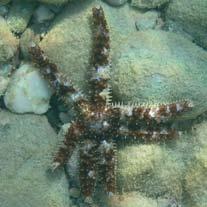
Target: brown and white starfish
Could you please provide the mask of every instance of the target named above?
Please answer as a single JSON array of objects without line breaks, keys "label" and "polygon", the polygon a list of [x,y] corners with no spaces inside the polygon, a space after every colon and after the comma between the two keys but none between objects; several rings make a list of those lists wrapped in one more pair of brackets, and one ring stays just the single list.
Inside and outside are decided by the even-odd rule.
[{"label": "brown and white starfish", "polygon": [[33,45],[29,50],[33,60],[38,66],[43,77],[48,80],[51,86],[59,97],[66,103],[73,103],[75,109],[77,113],[77,117],[71,124],[65,136],[63,144],[54,157],[53,164],[54,169],[64,166],[70,158],[77,145],[80,144],[79,154],[80,160],[79,175],[82,197],[86,200],[92,198],[96,183],[100,175],[107,194],[112,196],[116,191],[116,142],[122,137],[128,138],[133,137],[135,140],[142,139],[154,141],[174,138],[178,133],[171,126],[170,119],[192,109],[192,103],[189,101],[184,101],[154,106],[145,106],[137,104],[124,105],[120,104],[112,104],[110,100],[109,74],[110,64],[109,58],[110,42],[109,31],[102,7],[97,8],[95,6],[92,10],[93,18],[93,40],[92,64],[93,74],[90,80],[91,88],[90,97],[84,96],[82,92],[74,88],[70,80],[61,73],[55,64],[51,63],[48,59],[38,45]]}]

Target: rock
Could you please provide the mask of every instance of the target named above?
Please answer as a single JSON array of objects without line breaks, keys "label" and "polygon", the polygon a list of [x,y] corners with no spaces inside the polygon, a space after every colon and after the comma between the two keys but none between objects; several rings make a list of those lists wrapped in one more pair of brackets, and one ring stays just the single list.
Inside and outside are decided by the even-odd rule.
[{"label": "rock", "polygon": [[49,8],[44,5],[41,5],[35,10],[34,15],[35,20],[39,23],[45,23],[43,22],[48,21],[54,18],[54,14]]},{"label": "rock", "polygon": [[13,32],[18,34],[23,32],[26,28],[32,15],[36,5],[36,4],[37,3],[24,0],[18,0],[14,1],[11,7],[8,15],[7,22],[12,32]]},{"label": "rock", "polygon": [[113,196],[110,200],[109,198],[108,206],[111,207],[153,207],[157,206],[157,202],[151,198],[149,198],[137,192],[133,192],[129,193],[123,193],[125,194],[118,196],[120,195]]},{"label": "rock", "polygon": [[6,90],[9,83],[9,78],[7,78],[0,76],[0,96],[4,94]]},{"label": "rock", "polygon": [[143,30],[154,29],[159,25],[157,25],[159,18],[160,14],[156,11],[149,11],[145,13],[138,19],[137,19],[135,23],[137,30]]},{"label": "rock", "polygon": [[73,188],[75,187],[71,188],[70,187],[69,193],[70,191],[70,196],[74,198],[79,198],[80,196],[80,190],[77,188]]},{"label": "rock", "polygon": [[169,30],[170,29],[176,31],[180,29],[180,27],[182,27],[184,31],[190,34],[191,34],[194,39],[194,41],[202,47],[207,48],[207,35],[206,37],[207,29],[207,1],[205,0],[190,0],[192,1],[185,0],[179,1],[181,0],[173,0],[169,5],[169,6],[166,12],[166,18]]},{"label": "rock", "polygon": [[69,0],[38,0],[38,1],[43,3],[52,4],[59,5],[67,3]]},{"label": "rock", "polygon": [[38,71],[38,69],[28,64],[24,64],[20,66],[20,67],[13,75],[8,88],[4,97],[4,101],[7,108],[12,111],[18,113],[29,113],[27,112],[39,114],[45,113],[48,110],[50,97],[52,93],[46,81],[42,79]]},{"label": "rock", "polygon": [[70,207],[70,202],[68,192],[68,183],[63,171],[59,171],[52,173],[50,170],[52,156],[57,145],[58,141],[55,133],[48,123],[47,118],[43,116],[31,115],[32,114],[18,115],[4,111],[0,111],[0,160],[1,166],[0,175],[1,179],[0,186],[0,195],[1,205],[5,207],[20,207],[24,206],[37,207],[52,207],[56,206],[61,207]]},{"label": "rock", "polygon": [[34,31],[32,29],[28,28],[27,28],[21,36],[20,41],[20,45],[21,53],[26,61],[27,60],[28,60],[30,56],[28,50],[28,49],[31,44],[31,43],[35,43],[37,44],[39,43],[39,39],[40,39],[38,35],[35,35]]},{"label": "rock", "polygon": [[0,96],[4,95],[5,92],[9,83],[10,77],[12,70],[13,66],[10,64],[0,64]]},{"label": "rock", "polygon": [[159,30],[147,30],[149,31],[139,32],[130,38],[118,48],[112,62],[112,68],[111,81],[113,92],[115,98],[126,103],[130,101],[134,103],[156,105],[162,103],[169,103],[185,99],[192,100],[194,107],[191,113],[186,113],[181,117],[187,119],[192,119],[207,110],[207,75],[206,71],[207,57],[207,52],[202,49],[180,35]]},{"label": "rock", "polygon": [[11,0],[1,0],[0,5],[5,5],[11,2]]},{"label": "rock", "polygon": [[158,8],[169,2],[169,0],[132,0],[131,3],[132,6],[137,7],[143,9],[147,9]]},{"label": "rock", "polygon": [[17,50],[18,44],[18,40],[13,36],[8,27],[5,20],[1,17],[0,18],[0,63],[9,61],[15,54]]},{"label": "rock", "polygon": [[0,4],[0,16],[5,17],[7,15],[8,11],[8,7],[4,5],[1,6]]},{"label": "rock", "polygon": [[123,147],[118,149],[117,156],[118,163],[117,170],[117,181],[118,185],[122,192],[138,191],[143,193],[147,196],[152,197],[159,197],[160,195],[175,198],[179,200],[181,197],[183,192],[181,183],[182,179],[182,173],[183,171],[181,162],[179,155],[171,157],[173,153],[157,144],[154,144],[126,145],[126,142]]},{"label": "rock", "polygon": [[185,181],[186,186],[185,187],[187,192],[188,198],[189,206],[198,207],[205,207],[207,202],[207,179],[206,181],[207,173],[207,142],[206,138],[207,134],[207,123],[206,121],[194,127],[195,129],[193,136],[195,144],[192,158],[192,162],[187,166],[189,166],[186,172]]},{"label": "rock", "polygon": [[126,3],[128,1],[126,0],[105,0],[109,5],[114,6],[120,6]]},{"label": "rock", "polygon": [[[80,2],[76,1],[70,3],[55,20],[48,33],[41,42],[40,45],[45,52],[45,53],[53,62],[57,64],[60,70],[67,75],[68,75],[75,85],[85,92],[88,92],[88,81],[86,81],[89,76],[88,72],[90,67],[90,63],[92,42],[92,32],[91,23],[92,7],[96,5],[96,2],[90,0],[88,1],[83,1],[80,5]],[[129,7],[129,5],[127,4],[121,7],[115,8],[111,7],[104,3],[100,1],[100,5],[104,8],[105,14],[110,28],[111,44],[111,55],[113,56],[114,48],[121,44],[131,33],[136,31],[134,24],[135,18],[133,17],[140,13]]]}]

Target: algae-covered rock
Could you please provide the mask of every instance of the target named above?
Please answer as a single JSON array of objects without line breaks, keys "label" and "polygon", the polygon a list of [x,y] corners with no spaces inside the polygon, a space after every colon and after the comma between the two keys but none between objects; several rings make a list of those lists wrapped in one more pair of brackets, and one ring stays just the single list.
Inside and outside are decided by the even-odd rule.
[{"label": "algae-covered rock", "polygon": [[179,155],[171,157],[172,153],[169,151],[158,145],[152,144],[146,145],[139,144],[141,145],[126,146],[118,150],[117,161],[118,159],[117,174],[117,179],[118,185],[122,192],[138,191],[143,193],[146,195],[154,198],[163,195],[175,198],[180,199],[182,195],[182,184],[181,184],[183,168],[181,166],[182,161],[180,159]]},{"label": "algae-covered rock", "polygon": [[28,49],[32,42],[34,43],[38,43],[39,41],[39,37],[37,34],[36,36],[34,32],[31,28],[27,28],[21,36],[20,41],[20,46],[21,52],[24,58],[24,60],[28,60],[30,56],[29,57],[29,53]]},{"label": "algae-covered rock", "polygon": [[[55,21],[50,30],[43,40],[40,45],[47,55],[53,62],[57,64],[60,69],[71,78],[75,85],[77,85],[83,90],[87,91],[87,81],[89,78],[90,66],[89,62],[91,57],[92,39],[92,26],[91,28],[92,20],[92,7],[98,4],[96,2],[91,0],[81,2],[75,1],[70,3]],[[100,1],[99,3],[104,9],[105,15],[109,26],[111,39],[111,55],[113,55],[114,48],[121,44],[123,40],[127,38],[130,33],[136,31],[135,25],[134,24],[135,20],[134,15],[138,15],[138,12],[134,10],[127,5],[119,8],[115,8],[111,7],[104,3]]]},{"label": "algae-covered rock", "polygon": [[129,193],[125,193],[122,195],[113,196],[110,200],[109,198],[108,205],[110,207],[157,207],[157,201],[140,194],[136,192],[133,192]]},{"label": "algae-covered rock", "polygon": [[67,181],[63,171],[59,171],[55,173],[50,172],[51,159],[57,144],[57,137],[55,133],[48,123],[47,118],[43,116],[31,115],[17,115],[4,111],[0,111],[0,167],[1,167],[0,174],[1,179],[0,186],[0,203],[2,207],[46,207],[69,207],[70,203],[68,194]]},{"label": "algae-covered rock", "polygon": [[103,0],[106,2],[110,5],[115,6],[120,6],[126,3],[128,1],[126,0]]},{"label": "algae-covered rock", "polygon": [[142,30],[155,29],[161,27],[161,25],[159,25],[159,21],[161,21],[160,16],[159,18],[160,14],[156,11],[149,11],[145,13],[137,19],[135,23],[137,30]]},{"label": "algae-covered rock", "polygon": [[11,0],[1,0],[0,3],[0,5],[6,5],[6,4],[10,3]]},{"label": "algae-covered rock", "polygon": [[10,31],[8,26],[5,21],[1,16],[0,19],[0,63],[2,62],[6,62],[12,58],[17,50],[18,44],[18,40],[14,37]]},{"label": "algae-covered rock", "polygon": [[205,207],[207,202],[207,179],[206,181],[207,173],[207,138],[206,140],[207,132],[207,123],[205,122],[195,127],[196,131],[194,134],[194,138],[197,144],[195,146],[195,152],[191,162],[186,172],[185,182],[186,186],[185,187],[187,192],[188,198],[188,202],[191,203],[189,206],[198,207]]},{"label": "algae-covered rock", "polygon": [[30,19],[32,15],[36,5],[36,2],[34,2],[23,0],[15,0],[12,5],[8,15],[7,22],[12,32],[13,31],[15,33],[21,33],[25,30]]},{"label": "algae-covered rock", "polygon": [[40,2],[50,4],[54,4],[59,5],[67,3],[69,0],[37,0]]},{"label": "algae-covered rock", "polygon": [[164,4],[168,3],[170,1],[168,0],[132,0],[131,3],[131,5],[142,9],[150,9],[160,7]]},{"label": "algae-covered rock", "polygon": [[184,31],[192,35],[197,43],[202,47],[207,48],[207,34],[206,36],[207,30],[207,1],[205,0],[173,0],[169,5],[169,6],[166,13],[166,18],[169,25],[170,29],[179,30],[181,30],[178,28],[182,27]]},{"label": "algae-covered rock", "polygon": [[147,30],[149,31],[139,32],[132,37],[131,37],[118,48],[112,62],[112,78],[111,82],[114,95],[125,102],[131,101],[133,102],[153,104],[164,103],[169,103],[185,99],[192,100],[194,107],[191,113],[186,113],[184,118],[193,118],[207,110],[206,100],[207,102],[207,75],[206,71],[207,57],[207,52],[202,49],[180,35],[169,32],[154,30]]},{"label": "algae-covered rock", "polygon": [[32,65],[26,64],[22,64],[20,67],[13,75],[4,97],[4,101],[7,108],[14,112],[19,113],[26,113],[30,112],[34,113],[39,114],[45,113],[48,110],[49,106],[49,101],[52,93],[50,88],[45,80],[43,80],[37,68],[33,67]]}]

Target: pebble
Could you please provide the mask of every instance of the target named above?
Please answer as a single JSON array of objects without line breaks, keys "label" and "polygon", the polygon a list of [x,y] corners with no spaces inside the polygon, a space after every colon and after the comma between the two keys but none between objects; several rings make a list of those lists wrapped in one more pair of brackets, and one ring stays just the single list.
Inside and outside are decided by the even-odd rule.
[{"label": "pebble", "polygon": [[105,0],[105,3],[106,1],[109,5],[114,6],[119,6],[123,5],[128,1],[126,0]]},{"label": "pebble", "polygon": [[74,198],[78,198],[80,195],[80,190],[78,188],[72,187],[74,188],[70,188],[69,192],[70,196]]},{"label": "pebble", "polygon": [[44,5],[41,5],[35,10],[34,15],[35,20],[39,23],[45,23],[43,22],[48,21],[54,18],[54,14],[48,7]]},{"label": "pebble", "polygon": [[1,0],[0,3],[0,5],[5,5],[11,2],[11,0]]},{"label": "pebble", "polygon": [[0,6],[0,16],[5,17],[7,15],[8,11],[8,7],[4,5]]},{"label": "pebble", "polygon": [[22,64],[20,67],[13,75],[10,82],[5,94],[4,98],[4,102],[7,108],[13,112],[18,113],[29,113],[42,114],[46,112],[48,110],[49,106],[49,101],[52,93],[50,88],[45,80],[43,80],[38,71],[38,69],[28,64]]}]

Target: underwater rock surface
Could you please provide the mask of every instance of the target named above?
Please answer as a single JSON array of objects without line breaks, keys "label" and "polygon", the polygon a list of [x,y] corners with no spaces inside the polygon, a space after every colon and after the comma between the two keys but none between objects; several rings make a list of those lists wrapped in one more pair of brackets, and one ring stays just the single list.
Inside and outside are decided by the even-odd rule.
[{"label": "underwater rock surface", "polygon": [[51,162],[51,157],[57,144],[57,137],[55,133],[48,123],[46,117],[35,115],[17,115],[4,111],[0,111],[0,157],[0,175],[1,179],[0,186],[0,205],[3,207],[47,207],[69,207],[70,203],[68,193],[68,184],[63,171],[56,172],[54,175],[49,170]]},{"label": "underwater rock surface", "polygon": [[162,26],[160,25],[159,24],[159,20],[161,20],[159,16],[161,15],[156,11],[147,11],[149,12],[145,12],[141,17],[137,19],[135,23],[137,30],[142,31],[140,30],[156,29],[160,28]]},{"label": "underwater rock surface", "polygon": [[172,157],[172,152],[156,144],[142,144],[138,145],[134,144],[133,146],[126,146],[118,150],[117,159],[118,157],[117,178],[118,186],[121,188],[122,192],[138,191],[143,193],[143,194],[152,198],[156,198],[160,196],[166,196],[175,198],[180,200],[182,196],[182,183],[181,185],[183,171],[182,166],[182,161],[178,162],[179,156],[177,155]]},{"label": "underwater rock surface", "polygon": [[118,48],[112,62],[112,77],[111,82],[113,91],[118,100],[121,100],[125,102],[135,102],[141,104],[150,104],[169,103],[185,99],[191,100],[194,105],[193,112],[185,114],[185,118],[193,118],[207,110],[207,75],[206,71],[207,59],[207,52],[182,36],[174,33],[157,30],[150,30],[146,31],[141,31],[131,37]]},{"label": "underwater rock surface", "polygon": [[194,152],[192,156],[192,161],[190,165],[188,167],[185,178],[186,188],[189,203],[193,203],[192,204],[188,206],[199,207],[205,207],[207,202],[207,178],[206,180],[207,174],[207,138],[206,140],[207,134],[207,123],[206,121],[196,126],[196,129],[193,134],[194,140],[196,144]]},{"label": "underwater rock surface", "polygon": [[179,30],[180,26],[186,32],[192,35],[192,36],[197,43],[202,47],[207,48],[207,1],[205,0],[174,0],[170,2],[170,3],[166,13],[166,18],[169,25],[169,29],[174,30]]},{"label": "underwater rock surface", "polygon": [[49,4],[53,4],[60,5],[68,2],[70,0],[37,0],[40,2]]},{"label": "underwater rock surface", "polygon": [[20,67],[13,75],[6,92],[4,97],[4,101],[7,108],[12,111],[18,113],[29,113],[27,112],[39,114],[45,113],[48,110],[49,106],[49,101],[52,93],[50,88],[45,80],[43,80],[39,72],[38,73],[38,69],[31,65],[28,64],[24,64],[20,66]]},{"label": "underwater rock surface", "polygon": [[5,20],[1,17],[0,18],[0,63],[9,61],[15,54],[16,50],[17,52],[18,42],[19,42],[13,35],[9,29],[8,25],[7,25]]},{"label": "underwater rock surface", "polygon": [[132,192],[130,193],[126,193],[122,195],[113,196],[108,203],[109,207],[157,207],[157,201],[140,194],[136,192]]}]

